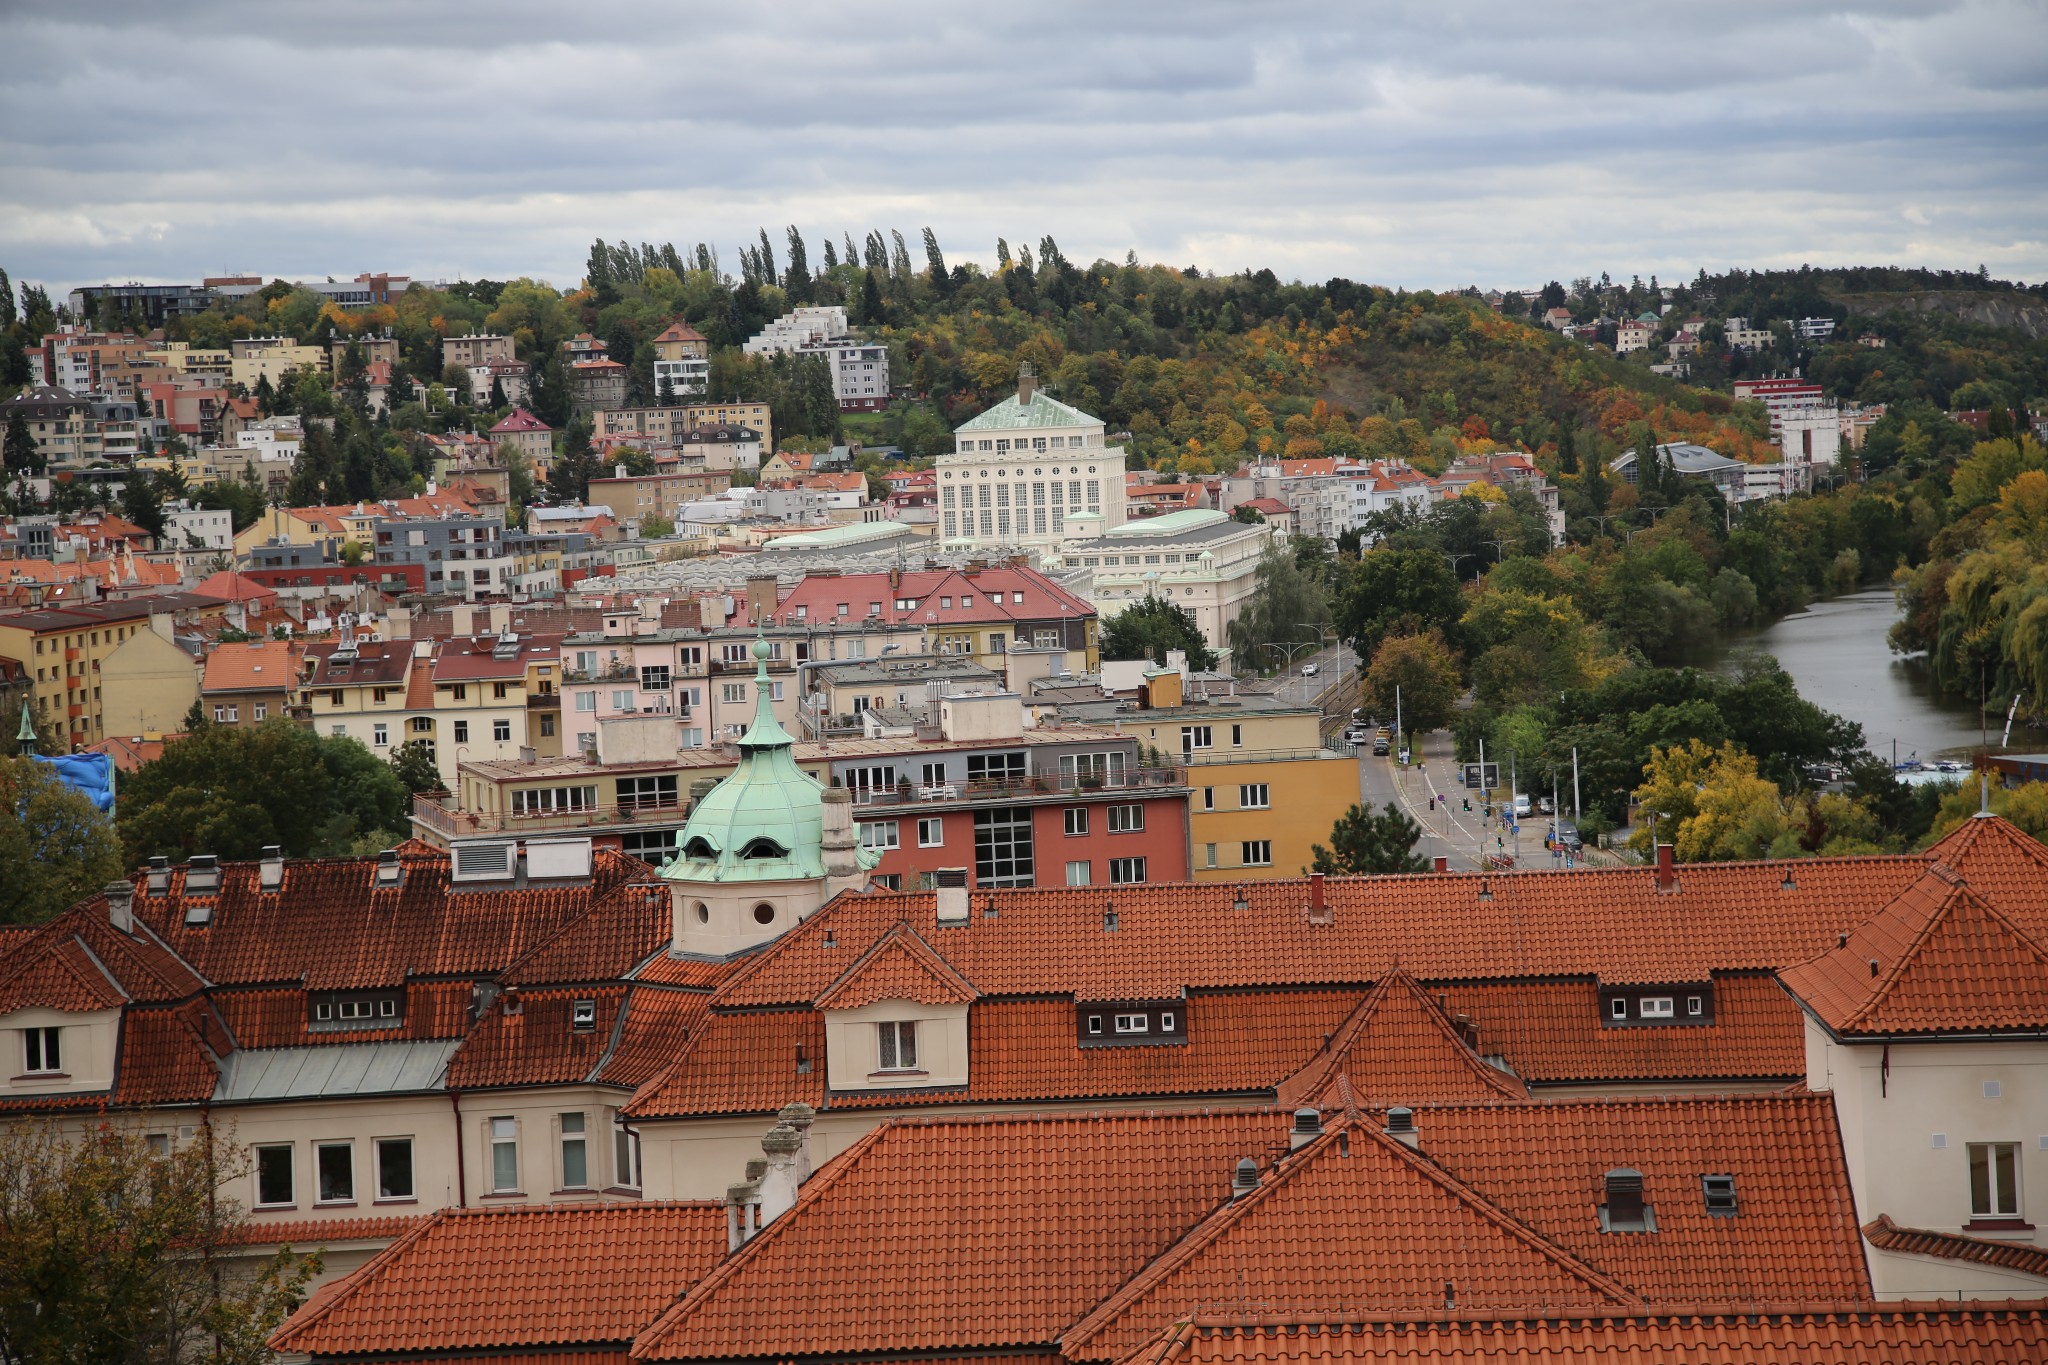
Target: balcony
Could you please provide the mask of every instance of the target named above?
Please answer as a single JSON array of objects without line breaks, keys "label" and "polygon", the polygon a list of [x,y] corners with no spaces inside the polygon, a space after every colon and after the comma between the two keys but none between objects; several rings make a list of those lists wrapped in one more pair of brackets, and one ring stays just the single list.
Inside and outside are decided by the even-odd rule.
[{"label": "balcony", "polygon": [[529,710],[560,710],[562,698],[558,692],[536,692],[526,695],[525,704]]},{"label": "balcony", "polygon": [[855,788],[855,804],[858,808],[917,807],[963,803],[973,804],[1109,798],[1128,793],[1158,793],[1187,787],[1185,770],[1177,767],[1154,768],[1131,768],[1116,776],[1066,778],[1051,774],[1035,774],[924,787],[914,783],[901,783],[894,789]]},{"label": "balcony", "polygon": [[663,825],[680,825],[687,816],[686,802],[660,802],[652,799],[615,805],[603,805],[571,810],[548,810],[524,812],[466,812],[443,803],[454,798],[422,793],[414,796],[413,824],[448,839],[500,834],[525,836],[596,829],[621,829]]}]

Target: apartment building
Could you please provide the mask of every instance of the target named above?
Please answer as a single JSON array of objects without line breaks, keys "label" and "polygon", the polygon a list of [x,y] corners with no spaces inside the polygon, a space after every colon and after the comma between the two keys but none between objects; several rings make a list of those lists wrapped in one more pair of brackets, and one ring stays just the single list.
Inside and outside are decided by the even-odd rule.
[{"label": "apartment building", "polygon": [[496,448],[516,450],[525,457],[537,478],[544,478],[553,464],[553,429],[523,407],[515,407],[513,411],[490,428],[488,438]]},{"label": "apartment building", "polygon": [[768,404],[753,402],[727,402],[619,408],[594,414],[594,437],[624,437],[645,449],[656,450],[673,446],[676,433],[718,427],[746,428],[758,434],[763,452],[774,452],[771,413]]},{"label": "apartment building", "polygon": [[772,322],[743,346],[749,354],[812,354],[825,360],[831,370],[838,402],[841,411],[875,411],[886,407],[889,399],[889,370],[887,347],[852,338],[843,305],[801,307]]},{"label": "apartment building", "polygon": [[652,515],[674,522],[680,522],[687,504],[725,492],[731,485],[730,472],[722,470],[652,474],[639,476],[628,475],[620,465],[612,478],[590,479],[585,501],[588,508],[604,510],[622,525],[635,525]]},{"label": "apartment building", "polygon": [[676,400],[701,396],[709,388],[709,341],[688,324],[677,321],[654,339],[653,385],[657,400],[665,406],[673,405]]},{"label": "apartment building", "polygon": [[288,716],[300,700],[300,668],[304,649],[291,641],[255,640],[245,642],[218,644],[205,656],[199,691],[200,710],[215,724],[251,728],[275,717]]},{"label": "apartment building", "polygon": [[1039,392],[1027,365],[1016,393],[963,425],[955,432],[955,449],[936,458],[942,540],[963,547],[1056,546],[1070,539],[1085,539],[1122,526],[1126,519],[1124,449],[1104,445],[1104,423]]},{"label": "apartment building", "polygon": [[1058,562],[1069,570],[1068,583],[1100,614],[1111,617],[1132,604],[1154,596],[1166,598],[1191,613],[1212,648],[1227,648],[1228,625],[1238,617],[1257,590],[1259,562],[1277,533],[1272,523],[1242,523],[1219,511],[1195,510],[1130,521],[1097,536],[1073,539],[1063,546]]},{"label": "apartment building", "polygon": [[489,408],[494,390],[508,403],[517,405],[529,402],[531,392],[531,367],[524,362],[511,360],[491,360],[467,366],[472,405]]},{"label": "apartment building", "polygon": [[323,371],[327,370],[328,352],[321,347],[301,345],[286,336],[231,339],[229,377],[232,383],[249,392],[255,392],[260,382],[267,380],[272,389],[280,386],[293,371]]},{"label": "apartment building", "polygon": [[427,592],[454,594],[471,600],[504,592],[514,567],[501,542],[504,528],[500,520],[471,515],[429,515],[390,517],[377,505],[371,523],[370,541],[377,566],[424,565]]},{"label": "apartment building", "polygon": [[494,362],[512,362],[516,360],[514,340],[509,336],[487,335],[444,336],[441,341],[441,354],[443,367],[456,366],[467,369]]},{"label": "apartment building", "polygon": [[1010,654],[1022,650],[1049,652],[1058,661],[1052,672],[1089,673],[1099,667],[1098,617],[1090,602],[1037,571],[1014,564],[987,565],[972,563],[960,569],[920,569],[844,574],[828,571],[808,573],[774,605],[769,621],[785,628],[859,627],[910,628],[922,636],[918,652],[962,658],[995,670],[1007,669]]},{"label": "apartment building", "polygon": [[147,596],[0,613],[0,657],[15,659],[32,678],[40,723],[53,727],[77,748],[115,736],[175,731],[198,692],[196,660],[172,641],[177,627],[224,616],[229,604],[218,599],[179,592],[159,592]]}]

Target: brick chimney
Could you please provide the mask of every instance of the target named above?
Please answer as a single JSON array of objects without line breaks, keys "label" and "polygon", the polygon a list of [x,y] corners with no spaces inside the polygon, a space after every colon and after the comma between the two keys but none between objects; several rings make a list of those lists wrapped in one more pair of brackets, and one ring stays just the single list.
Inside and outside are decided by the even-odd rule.
[{"label": "brick chimney", "polygon": [[1675,870],[1675,857],[1673,845],[1660,843],[1655,846],[1656,885],[1659,892],[1671,892],[1677,889]]},{"label": "brick chimney", "polygon": [[1019,371],[1017,396],[1020,407],[1030,404],[1035,394],[1037,386],[1034,367],[1028,362],[1023,362]]},{"label": "brick chimney", "polygon": [[1433,871],[1437,873],[1448,873],[1448,857],[1444,855],[1436,855],[1433,859]]},{"label": "brick chimney", "polygon": [[1327,900],[1324,873],[1312,872],[1308,875],[1310,899],[1307,918],[1312,925],[1330,925],[1334,923],[1334,913]]}]

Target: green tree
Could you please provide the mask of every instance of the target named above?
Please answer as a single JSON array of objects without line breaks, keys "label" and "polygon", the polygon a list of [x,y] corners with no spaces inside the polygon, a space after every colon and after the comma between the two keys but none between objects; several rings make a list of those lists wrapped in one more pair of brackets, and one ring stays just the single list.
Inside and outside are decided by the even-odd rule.
[{"label": "green tree", "polygon": [[445,789],[432,744],[420,741],[409,741],[394,748],[388,760],[390,768],[408,793],[439,792]]},{"label": "green tree", "polygon": [[1328,874],[1387,874],[1429,871],[1429,861],[1413,852],[1424,831],[1390,801],[1377,816],[1355,803],[1334,824],[1331,835],[1332,848],[1312,844],[1312,871]]},{"label": "green tree", "polygon": [[852,320],[855,325],[878,326],[885,320],[885,309],[873,269],[867,269],[863,274]]},{"label": "green tree", "polygon": [[644,539],[658,539],[674,536],[676,529],[671,519],[655,514],[649,514],[642,517],[639,526],[640,536]]},{"label": "green tree", "polygon": [[59,780],[47,766],[26,757],[0,759],[0,924],[40,923],[121,875],[124,865],[121,846],[112,824],[86,796]]},{"label": "green tree", "polygon": [[158,853],[182,858],[199,851],[242,860],[257,857],[265,845],[280,845],[288,857],[349,853],[366,844],[401,839],[410,832],[405,789],[396,774],[358,741],[344,737],[320,737],[279,716],[257,727],[211,726],[183,740],[168,743],[161,757],[138,770],[124,785],[117,825],[132,862]]},{"label": "green tree", "polygon": [[1261,510],[1244,503],[1233,509],[1231,513],[1232,520],[1246,524],[1264,524],[1268,519]]},{"label": "green tree", "polygon": [[1218,659],[1205,640],[1192,614],[1166,597],[1148,596],[1121,611],[1102,626],[1100,646],[1102,659],[1114,661],[1148,659],[1163,666],[1169,650],[1186,650],[1189,668],[1198,671],[1210,671],[1217,667]]},{"label": "green tree", "polygon": [[40,475],[46,467],[46,461],[22,413],[16,410],[8,418],[4,440],[0,447],[4,452],[4,467],[9,476]]},{"label": "green tree", "polygon": [[1368,552],[1343,571],[1339,589],[1335,625],[1363,660],[1368,660],[1389,635],[1410,635],[1433,629],[1452,629],[1465,607],[1459,581],[1444,556],[1432,549],[1385,548]]},{"label": "green tree", "polygon": [[166,521],[155,477],[148,470],[132,470],[123,488],[122,499],[122,514],[160,543],[165,533]]},{"label": "green tree", "polygon": [[1331,620],[1328,594],[1321,576],[1304,570],[1291,546],[1277,542],[1268,547],[1259,565],[1256,591],[1236,621],[1229,623],[1228,638],[1240,668],[1280,667],[1286,662],[1277,646],[1316,642],[1319,628]]},{"label": "green tree", "polygon": [[14,1128],[0,1138],[0,1229],[0,1359],[11,1363],[104,1362],[123,1365],[259,1365],[271,1358],[266,1339],[302,1300],[321,1260],[286,1249],[253,1267],[243,1256],[246,1220],[231,1192],[247,1178],[244,1161],[222,1155],[227,1145],[203,1125],[200,1138],[154,1154],[142,1132],[104,1122],[80,1135],[65,1135],[48,1126]]},{"label": "green tree", "polygon": [[1374,713],[1391,719],[1396,713],[1397,699],[1403,726],[1412,731],[1434,730],[1448,725],[1456,709],[1460,689],[1457,659],[1438,631],[1387,638],[1375,652],[1364,678],[1364,693]]}]

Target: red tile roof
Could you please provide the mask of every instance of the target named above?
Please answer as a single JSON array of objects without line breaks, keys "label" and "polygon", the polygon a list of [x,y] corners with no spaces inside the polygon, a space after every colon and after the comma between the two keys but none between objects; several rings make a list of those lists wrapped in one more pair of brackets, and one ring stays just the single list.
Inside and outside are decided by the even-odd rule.
[{"label": "red tile roof", "polygon": [[270,641],[250,641],[217,645],[206,657],[201,691],[205,693],[236,691],[275,691],[296,689],[302,649],[293,643]]},{"label": "red tile roof", "polygon": [[253,1212],[233,1230],[228,1239],[231,1243],[250,1246],[281,1245],[310,1248],[357,1241],[387,1241],[402,1236],[428,1221],[432,1214],[406,1214],[340,1218],[311,1219],[276,1216]]},{"label": "red tile roof", "polygon": [[473,986],[469,979],[446,981],[412,981],[406,984],[403,1023],[393,1028],[350,1030],[344,1035],[312,1030],[306,991],[295,987],[217,987],[208,993],[210,1001],[239,1048],[303,1046],[337,1042],[364,1043],[405,1039],[449,1039],[462,1037],[469,1029]]},{"label": "red tile roof", "polygon": [[1870,1365],[1874,1362],[1914,1362],[1929,1365],[2016,1365],[2048,1358],[2048,1304],[2022,1303],[1838,1305],[1753,1312],[1708,1308],[1684,1312],[1553,1314],[1444,1320],[1419,1317],[1355,1320],[1299,1318],[1278,1324],[1259,1315],[1210,1313],[1172,1326],[1126,1357],[1134,1365],[1440,1365],[1595,1365],[1656,1361],[1687,1365]]},{"label": "red tile roof", "polygon": [[528,432],[552,432],[551,428],[535,415],[522,407],[515,407],[513,411],[490,428],[490,434],[495,435]]},{"label": "red tile roof", "polygon": [[917,933],[901,922],[887,932],[849,966],[844,974],[818,997],[816,1003],[819,1009],[853,1009],[882,1000],[904,1001],[930,1005],[966,1004],[979,996],[974,987],[943,961]]},{"label": "red tile roof", "polygon": [[[1526,1098],[1527,1086],[1484,1061],[1461,1035],[1458,1027],[1405,970],[1396,968],[1374,990],[1308,1065],[1277,1087],[1277,1102],[1285,1106],[1304,1104],[1323,1106],[1353,1102],[1370,1106],[1403,1105],[1424,1094],[1434,1100]],[[1341,1097],[1338,1077],[1346,1078]]]},{"label": "red tile roof", "polygon": [[1786,987],[1837,1036],[1878,1036],[2009,1029],[2037,1030],[2048,1025],[2048,952],[1942,864],[1937,864],[1834,948],[1779,974]]},{"label": "red tile roof", "polygon": [[[566,1084],[584,1080],[595,1071],[608,1048],[626,993],[622,986],[540,990],[528,989],[507,992],[477,1022],[449,1062],[446,1085],[459,1090],[539,1084]],[[580,1029],[573,1026],[573,1008],[579,999],[595,1002],[595,1019],[592,1027]]]},{"label": "red tile roof", "polygon": [[122,1018],[118,1073],[111,1098],[118,1105],[139,1106],[201,1103],[213,1094],[220,1074],[216,1059],[226,1041],[206,1006],[196,1003],[175,1009],[150,1008],[126,1010]]},{"label": "red tile roof", "polygon": [[317,1355],[581,1346],[621,1346],[678,1294],[713,1268],[726,1252],[725,1211],[721,1203],[610,1204],[443,1211],[420,1225],[344,1280],[340,1288],[294,1314],[272,1338],[273,1349]]},{"label": "red tile roof", "polygon": [[2048,1279],[2048,1249],[2026,1244],[1978,1238],[1950,1232],[1902,1227],[1893,1222],[1889,1216],[1880,1214],[1878,1218],[1864,1226],[1862,1232],[1871,1245],[1882,1250],[1987,1265]]},{"label": "red tile roof", "polygon": [[[849,619],[924,623],[930,615],[936,624],[1015,620],[1043,621],[1064,615],[1078,620],[1095,616],[1094,607],[1032,569],[1000,564],[969,573],[959,570],[915,570],[904,572],[893,588],[888,573],[860,573],[835,576],[809,574],[778,601],[772,620],[778,624],[800,624],[796,609],[805,608],[804,621],[821,622],[838,619],[837,605],[847,604]],[[879,603],[880,615],[870,618],[869,604]],[[909,607],[897,608],[898,600],[911,602]]]},{"label": "red tile roof", "polygon": [[1532,1303],[1594,1309],[1642,1302],[1629,1289],[1523,1226],[1483,1196],[1365,1123],[1338,1122],[1334,1131],[1262,1172],[1257,1189],[1221,1207],[1065,1333],[1060,1344],[1069,1360],[1117,1360],[1157,1333],[1161,1324],[1206,1306],[1241,1305],[1261,1311],[1338,1302],[1358,1310],[1428,1310],[1454,1292],[1460,1307],[1516,1309]]},{"label": "red tile roof", "polygon": [[1220,1201],[1237,1158],[1259,1150],[1279,1131],[1275,1114],[1222,1114],[1051,1116],[923,1123],[901,1119],[878,1127],[805,1182],[793,1210],[776,1219],[639,1336],[634,1356],[657,1359],[1011,1348],[1044,1345],[1167,1247]]}]

